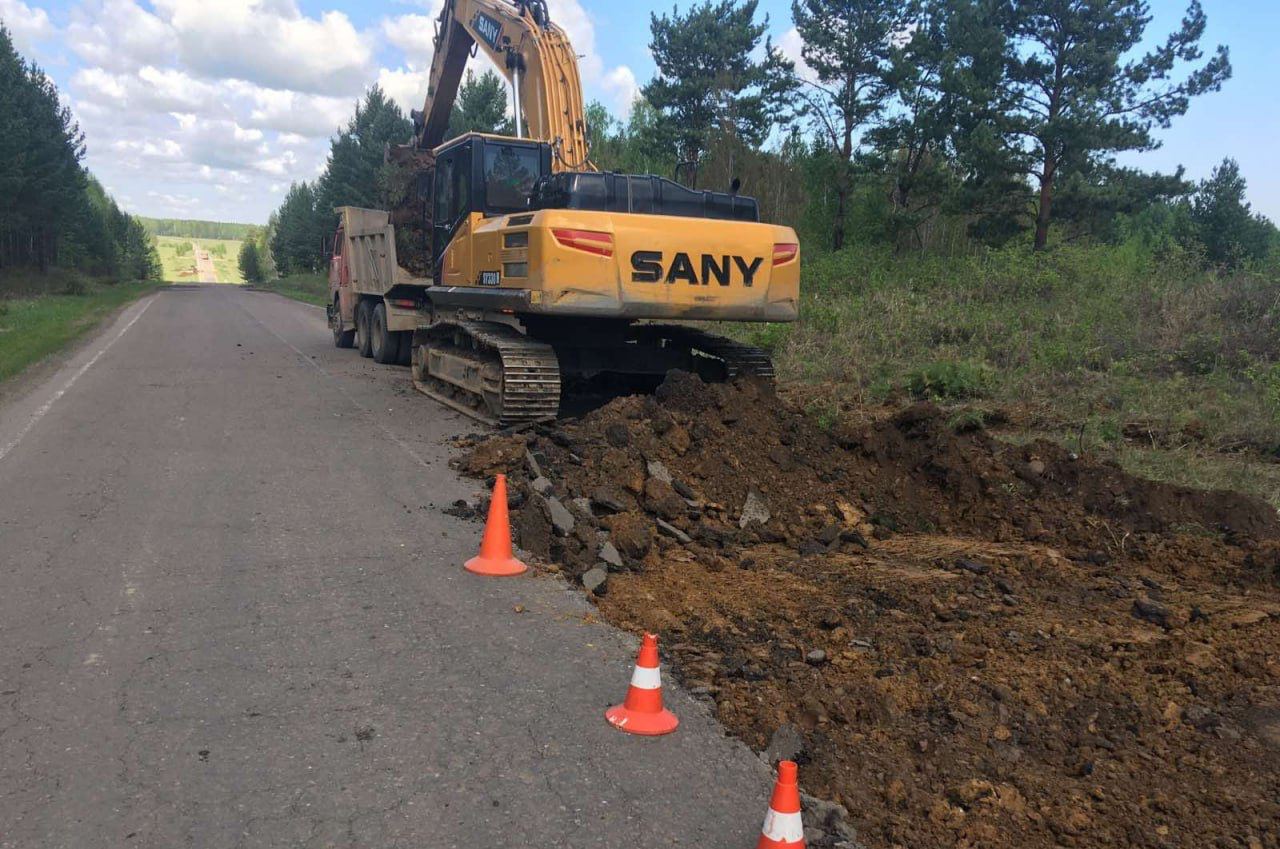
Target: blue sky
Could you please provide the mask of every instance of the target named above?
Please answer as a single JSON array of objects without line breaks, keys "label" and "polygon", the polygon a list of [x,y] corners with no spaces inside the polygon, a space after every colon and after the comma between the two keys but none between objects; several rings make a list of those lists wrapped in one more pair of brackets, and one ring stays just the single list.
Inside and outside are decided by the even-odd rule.
[{"label": "blue sky", "polygon": [[[329,134],[344,118],[361,90],[376,79],[404,106],[419,106],[430,58],[430,24],[442,0],[393,0],[381,3],[350,0],[0,0],[0,17],[13,30],[20,49],[50,71],[90,138],[88,165],[126,207],[141,214],[263,222],[293,180],[313,178],[322,167]],[[1190,113],[1159,134],[1163,148],[1121,160],[1143,168],[1170,171],[1183,164],[1192,179],[1204,178],[1225,155],[1239,160],[1255,209],[1280,222],[1280,174],[1270,161],[1280,128],[1274,44],[1280,39],[1280,3],[1275,0],[1202,0],[1209,21],[1205,52],[1220,42],[1230,46],[1235,75],[1222,92],[1193,101]],[[647,43],[650,11],[670,12],[671,1],[549,0],[552,16],[567,29],[579,53],[586,92],[620,114],[654,70]],[[772,37],[790,53],[798,51],[788,0],[760,0],[760,14],[769,14]],[[1161,39],[1180,19],[1186,0],[1151,0],[1154,21],[1148,34]]]}]

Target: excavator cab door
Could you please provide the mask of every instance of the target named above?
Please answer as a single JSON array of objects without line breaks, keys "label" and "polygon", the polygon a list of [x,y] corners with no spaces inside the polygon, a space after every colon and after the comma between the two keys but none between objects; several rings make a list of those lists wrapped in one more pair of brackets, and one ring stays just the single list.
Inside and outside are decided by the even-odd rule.
[{"label": "excavator cab door", "polygon": [[[466,223],[473,206],[473,178],[472,145],[468,143],[453,148],[438,156],[435,163],[435,182],[432,215],[432,246],[436,280],[448,285],[446,278],[450,268],[459,268],[470,264],[459,256],[446,256],[459,228]],[[465,250],[465,245],[453,245],[453,251]]]}]

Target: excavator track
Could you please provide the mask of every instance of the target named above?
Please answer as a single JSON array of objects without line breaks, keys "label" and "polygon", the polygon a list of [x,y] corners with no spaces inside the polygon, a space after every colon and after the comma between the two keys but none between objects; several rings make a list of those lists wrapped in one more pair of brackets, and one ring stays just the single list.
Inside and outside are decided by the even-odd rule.
[{"label": "excavator track", "polygon": [[775,376],[772,360],[764,349],[694,328],[680,325],[642,324],[631,328],[632,338],[642,342],[655,343],[662,341],[684,346],[697,353],[721,361],[725,367],[727,379],[731,380],[746,376],[772,380]]},{"label": "excavator track", "polygon": [[561,383],[558,361],[553,347],[529,338],[509,326],[491,322],[453,321],[438,323],[425,330],[414,342],[412,374],[415,387],[421,392],[466,415],[491,425],[503,427],[555,418],[559,410]]}]

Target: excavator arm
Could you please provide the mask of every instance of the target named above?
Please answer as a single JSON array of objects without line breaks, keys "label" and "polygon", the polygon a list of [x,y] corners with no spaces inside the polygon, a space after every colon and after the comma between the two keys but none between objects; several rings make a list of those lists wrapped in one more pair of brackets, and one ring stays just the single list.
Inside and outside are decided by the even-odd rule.
[{"label": "excavator arm", "polygon": [[576,56],[564,31],[549,20],[545,0],[447,0],[438,19],[427,96],[422,114],[415,114],[415,147],[430,151],[445,141],[449,118],[467,61],[476,48],[484,52],[513,87],[518,135],[549,143],[553,148],[552,166],[555,171],[597,170],[588,158],[582,90]]}]

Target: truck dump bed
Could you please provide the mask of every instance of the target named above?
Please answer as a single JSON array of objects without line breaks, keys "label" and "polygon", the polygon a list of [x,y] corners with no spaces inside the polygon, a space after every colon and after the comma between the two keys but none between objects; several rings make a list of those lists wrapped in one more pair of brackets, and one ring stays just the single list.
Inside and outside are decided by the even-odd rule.
[{"label": "truck dump bed", "polygon": [[390,221],[390,213],[384,210],[376,210],[353,207],[340,207],[335,211],[341,216],[341,227],[344,239],[343,251],[346,256],[346,266],[351,287],[358,294],[384,296],[397,286],[429,286],[433,282],[428,278],[414,277],[399,266],[397,261],[394,228]]}]

